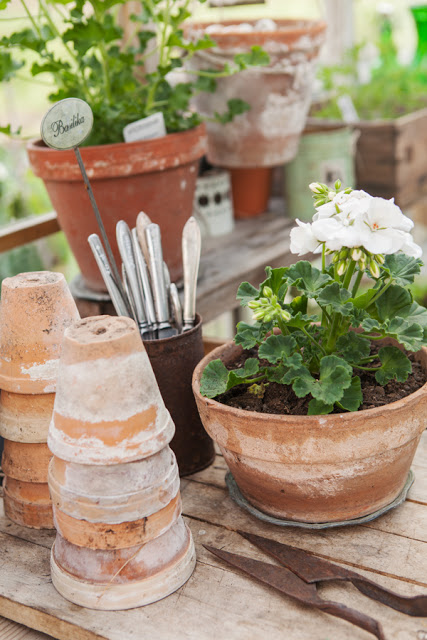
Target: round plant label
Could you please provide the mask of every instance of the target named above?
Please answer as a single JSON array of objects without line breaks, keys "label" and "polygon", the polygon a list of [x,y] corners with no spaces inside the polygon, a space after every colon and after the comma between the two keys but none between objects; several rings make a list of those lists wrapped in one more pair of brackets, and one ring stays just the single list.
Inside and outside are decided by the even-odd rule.
[{"label": "round plant label", "polygon": [[83,142],[91,132],[93,123],[93,114],[89,105],[83,100],[76,98],[68,98],[58,102],[47,112],[42,121],[41,126],[41,137],[48,146],[57,149],[63,150],[75,148]]}]

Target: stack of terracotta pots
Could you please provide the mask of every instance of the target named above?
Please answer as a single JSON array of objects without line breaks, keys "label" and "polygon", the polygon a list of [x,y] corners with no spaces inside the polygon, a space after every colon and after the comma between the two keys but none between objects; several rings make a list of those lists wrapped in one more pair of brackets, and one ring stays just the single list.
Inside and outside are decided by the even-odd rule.
[{"label": "stack of terracotta pots", "polygon": [[52,552],[51,567],[53,584],[62,595],[76,604],[97,609],[126,609],[150,603],[168,595],[184,584],[194,570],[195,556],[191,534],[182,519],[178,469],[174,455],[168,445],[174,434],[174,425],[161,397],[150,363],[135,323],[129,318],[100,316],[81,320],[65,332],[52,422],[49,431],[49,445],[54,455],[49,468],[49,486],[52,498],[57,536]]},{"label": "stack of terracotta pots", "polygon": [[7,516],[18,524],[34,528],[53,528],[52,509],[47,482],[49,461],[51,457],[47,444],[47,434],[54,404],[57,368],[64,330],[80,317],[76,306],[62,274],[47,272],[25,273],[3,280],[2,289],[0,355],[0,433],[5,439],[2,466],[5,475],[4,492],[4,505]]}]

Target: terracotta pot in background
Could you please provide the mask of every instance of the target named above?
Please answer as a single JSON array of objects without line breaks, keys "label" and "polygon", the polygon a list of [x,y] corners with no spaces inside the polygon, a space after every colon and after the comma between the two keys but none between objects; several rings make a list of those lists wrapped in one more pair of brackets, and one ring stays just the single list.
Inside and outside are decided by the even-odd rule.
[{"label": "terracotta pot in background", "polygon": [[273,173],[273,169],[268,167],[259,167],[255,168],[238,168],[230,169],[234,211],[235,218],[240,219],[249,218],[266,212],[270,195]]},{"label": "terracotta pot in background", "polygon": [[6,439],[24,443],[46,443],[49,426],[52,416],[55,394],[42,394],[36,395],[18,394],[2,391],[0,398],[0,435]]},{"label": "terracotta pot in background", "polygon": [[159,537],[145,544],[125,549],[109,550],[93,550],[73,545],[58,534],[51,554],[51,570],[53,584],[62,596],[76,604],[89,608],[105,610],[119,610],[142,606],[156,601],[174,592],[188,580],[194,569],[196,559],[193,541],[189,530],[180,517],[174,526]]},{"label": "terracotta pot in background", "polygon": [[22,443],[5,440],[2,461],[2,470],[6,476],[23,482],[34,483],[48,483],[48,472],[49,464],[52,454],[46,443]]},{"label": "terracotta pot in background", "polygon": [[[220,23],[228,27],[227,31],[210,26],[209,35],[216,43],[217,47],[207,50],[197,51],[187,64],[191,70],[222,69],[227,62],[232,66],[234,56],[239,53],[248,53],[253,45],[259,45],[271,56],[268,67],[255,67],[230,76],[218,79],[215,94],[201,94],[194,99],[197,111],[212,120],[215,112],[222,113],[227,112],[227,103],[230,99],[239,98],[250,104],[251,109],[225,125],[209,120],[207,124],[208,138],[208,159],[212,164],[226,168],[241,167],[271,167],[280,165],[292,159],[296,154],[300,135],[303,129],[311,100],[311,92],[315,69],[315,61],[324,38],[326,23],[321,21],[299,20],[275,20],[277,27],[274,31],[259,31],[243,32],[229,29],[237,21],[231,21]],[[206,31],[207,24],[191,24],[188,29],[188,35],[198,40]]]},{"label": "terracotta pot in background", "polygon": [[166,446],[174,435],[174,424],[160,394],[151,365],[134,320],[122,317],[96,316],[79,321],[65,332],[62,348],[53,418],[50,427],[48,441],[51,451],[61,459],[82,464],[94,464],[105,465],[129,462],[153,455]]},{"label": "terracotta pot in background", "polygon": [[55,392],[57,369],[64,330],[80,317],[63,274],[45,271],[20,274],[3,280],[1,294],[2,303],[0,313],[1,334],[0,339],[0,388],[9,392],[25,394],[50,394]]},{"label": "terracotta pot in background", "polygon": [[[241,352],[241,348],[231,342],[214,350],[199,363],[193,376],[193,389],[204,426],[219,446],[239,488],[248,501],[258,509],[272,516],[311,523],[334,522],[357,518],[374,512],[389,504],[397,497],[404,487],[421,434],[426,427],[427,403],[427,384],[414,393],[396,402],[369,410],[322,416],[289,416],[251,412],[230,407],[200,395],[200,381],[202,373],[208,362],[219,358],[226,363],[232,363]],[[423,348],[415,357],[427,370],[427,348]]]},{"label": "terracotta pot in background", "polygon": [[[115,239],[117,222],[122,219],[134,228],[138,212],[143,210],[161,227],[164,254],[173,282],[182,276],[181,239],[183,226],[192,213],[193,201],[199,161],[206,151],[206,136],[204,124],[191,130],[151,140],[81,148],[81,153],[117,263],[120,259]],[[105,285],[86,241],[90,234],[99,232],[87,192],[73,151],[60,151],[48,148],[39,140],[30,142],[27,148],[30,162],[36,175],[43,179],[60,224],[76,258],[87,286],[96,290],[105,290]]]}]

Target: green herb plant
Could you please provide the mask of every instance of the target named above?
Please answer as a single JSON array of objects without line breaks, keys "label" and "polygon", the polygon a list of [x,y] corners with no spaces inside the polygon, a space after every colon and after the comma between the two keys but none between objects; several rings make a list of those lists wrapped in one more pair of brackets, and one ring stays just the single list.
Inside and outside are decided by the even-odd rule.
[{"label": "green herb plant", "polygon": [[[333,411],[357,411],[363,401],[360,372],[371,371],[379,385],[385,385],[392,380],[404,383],[412,370],[412,364],[404,351],[417,352],[427,341],[427,310],[415,302],[409,288],[420,271],[420,248],[413,243],[409,232],[412,222],[390,201],[372,197],[362,191],[342,190],[338,181],[333,190],[319,183],[311,184],[317,210],[312,224],[300,223],[291,233],[291,251],[302,254],[312,250],[322,253],[322,268],[316,268],[308,261],[302,260],[288,267],[266,268],[266,279],[258,288],[244,281],[239,287],[237,297],[243,307],[248,307],[253,311],[255,324],[239,323],[234,341],[245,350],[255,350],[242,366],[229,370],[220,359],[208,363],[201,378],[201,394],[213,399],[238,385],[246,385],[250,392],[262,397],[266,386],[272,382],[291,386],[297,397],[309,397],[308,414],[327,414]],[[402,347],[387,345],[373,351],[370,347],[385,338],[392,338]],[[372,286],[359,291],[363,276]],[[314,302],[316,313],[308,312]],[[374,253],[376,247],[383,252]]]},{"label": "green herb plant", "polygon": [[[129,123],[157,112],[163,112],[167,132],[180,132],[194,127],[202,122],[200,116],[190,109],[190,99],[201,91],[215,92],[216,78],[233,74],[252,66],[269,64],[268,55],[255,45],[247,54],[236,55],[233,64],[225,65],[221,71],[208,70],[191,72],[190,79],[172,83],[169,74],[183,67],[185,58],[190,58],[197,50],[212,48],[216,44],[208,35],[194,42],[184,38],[183,23],[191,16],[190,8],[191,0],[141,0],[138,13],[129,16],[135,28],[126,40],[118,19],[120,5],[126,5],[126,0],[38,0],[29,7],[26,0],[19,0],[27,17],[26,27],[0,39],[0,81],[9,81],[28,67],[32,78],[47,77],[55,88],[48,98],[53,102],[70,97],[80,98],[89,103],[94,114],[94,125],[92,133],[85,144],[103,144],[123,141],[122,130]],[[226,123],[250,108],[247,103],[236,97],[228,101],[228,111],[215,116],[220,121]],[[146,65],[152,56],[157,56],[158,63],[154,71],[147,72]],[[11,134],[10,125],[1,122],[0,132]],[[6,11],[11,0],[0,0],[0,11]]]}]

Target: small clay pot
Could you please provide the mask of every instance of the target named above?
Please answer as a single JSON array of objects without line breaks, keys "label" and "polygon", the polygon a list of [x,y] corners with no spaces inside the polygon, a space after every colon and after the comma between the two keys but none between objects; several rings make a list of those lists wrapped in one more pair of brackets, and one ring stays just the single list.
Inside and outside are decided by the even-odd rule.
[{"label": "small clay pot", "polygon": [[55,392],[57,371],[62,339],[65,329],[79,318],[78,311],[63,274],[46,271],[20,274],[3,280],[1,291],[2,303],[0,313],[1,334],[0,339],[0,388],[9,392],[25,394],[50,394]]},{"label": "small clay pot", "polygon": [[273,169],[269,167],[263,167],[247,168],[243,167],[230,169],[232,188],[234,215],[236,219],[241,219],[250,218],[261,214],[267,211],[271,188],[273,173]]},{"label": "small clay pot", "polygon": [[49,471],[49,486],[53,504],[62,512],[71,517],[92,522],[118,524],[125,522],[134,522],[144,517],[148,517],[164,508],[177,496],[180,487],[178,469],[175,456],[167,445],[163,450],[152,456],[136,462],[108,466],[94,465],[82,465],[61,460],[55,456],[51,461]]},{"label": "small clay pot", "polygon": [[103,610],[119,610],[142,606],[159,600],[174,592],[188,580],[195,567],[195,552],[191,533],[180,517],[176,523],[162,535],[144,544],[125,549],[109,550],[94,550],[75,546],[58,534],[51,554],[51,570],[53,584],[62,596],[74,603],[89,608]]},{"label": "small clay pot", "polygon": [[3,487],[4,495],[4,504],[5,514],[14,522],[22,526],[38,529],[54,529],[52,507],[49,493],[48,483],[40,483],[22,482],[6,476]]},{"label": "small clay pot", "polygon": [[49,431],[48,441],[51,451],[61,459],[82,464],[110,465],[139,460],[157,453],[169,443],[174,433],[174,424],[164,404],[138,330],[134,321],[124,317],[97,316],[81,320],[67,330],[64,335],[53,417]]},{"label": "small clay pot", "polygon": [[48,473],[49,463],[52,455],[46,443],[21,443],[8,440],[4,440],[4,447],[2,459],[2,468],[5,476],[27,483],[42,483],[46,484],[48,481]]},{"label": "small clay pot", "polygon": [[145,543],[163,534],[176,522],[181,514],[181,500],[179,492],[166,506],[149,516],[143,516],[133,521],[123,521],[117,524],[106,522],[92,522],[69,516],[53,505],[54,521],[57,531],[67,540],[75,545],[92,549],[122,549]]},{"label": "small clay pot", "polygon": [[0,435],[9,440],[24,443],[46,443],[47,439],[49,426],[52,416],[55,394],[41,394],[37,395],[19,394],[3,391],[0,396]]}]

